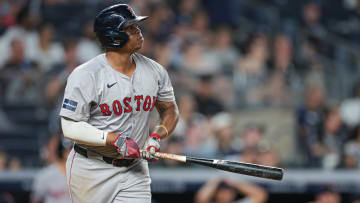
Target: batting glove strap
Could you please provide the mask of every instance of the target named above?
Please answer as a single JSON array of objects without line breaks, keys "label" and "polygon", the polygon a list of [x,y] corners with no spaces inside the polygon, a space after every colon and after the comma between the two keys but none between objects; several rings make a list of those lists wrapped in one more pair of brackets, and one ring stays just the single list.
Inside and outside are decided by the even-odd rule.
[{"label": "batting glove strap", "polygon": [[128,158],[138,158],[140,157],[140,153],[139,148],[136,142],[132,139],[128,137],[123,137],[120,133],[114,142],[113,145],[117,150],[121,157]]},{"label": "batting glove strap", "polygon": [[156,133],[152,133],[149,137],[149,139],[147,141],[145,145],[146,147],[145,149],[150,152],[158,152],[160,149],[160,135]]},{"label": "batting glove strap", "polygon": [[149,161],[157,162],[157,157],[156,159],[153,155],[154,153],[159,151],[160,149],[160,135],[156,133],[152,133],[147,140],[144,146],[145,151],[143,152],[142,153],[141,157]]}]

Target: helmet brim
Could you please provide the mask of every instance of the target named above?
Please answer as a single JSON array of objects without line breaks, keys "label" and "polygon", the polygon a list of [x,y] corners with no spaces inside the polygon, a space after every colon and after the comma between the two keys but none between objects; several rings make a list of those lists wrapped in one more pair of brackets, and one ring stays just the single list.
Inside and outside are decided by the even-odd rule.
[{"label": "helmet brim", "polygon": [[131,20],[127,20],[125,24],[125,27],[127,27],[131,25],[136,24],[147,19],[149,17],[147,16],[136,16],[136,18]]}]

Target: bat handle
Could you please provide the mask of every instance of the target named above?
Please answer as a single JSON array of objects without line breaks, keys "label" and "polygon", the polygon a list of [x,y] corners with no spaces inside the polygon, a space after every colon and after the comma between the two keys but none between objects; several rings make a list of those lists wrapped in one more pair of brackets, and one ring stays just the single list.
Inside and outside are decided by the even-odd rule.
[{"label": "bat handle", "polygon": [[157,152],[153,155],[157,158],[167,159],[177,161],[186,163],[186,156],[173,154],[164,153],[160,152]]}]

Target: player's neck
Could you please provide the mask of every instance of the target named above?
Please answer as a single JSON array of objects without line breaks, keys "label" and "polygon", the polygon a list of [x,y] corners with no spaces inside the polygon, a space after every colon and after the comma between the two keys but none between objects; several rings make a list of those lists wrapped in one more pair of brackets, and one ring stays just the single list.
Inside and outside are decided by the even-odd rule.
[{"label": "player's neck", "polygon": [[134,62],[133,61],[131,55],[133,54],[129,53],[122,53],[113,51],[110,51],[106,52],[106,57],[108,61],[108,62],[112,68],[122,73],[131,77],[136,67]]}]

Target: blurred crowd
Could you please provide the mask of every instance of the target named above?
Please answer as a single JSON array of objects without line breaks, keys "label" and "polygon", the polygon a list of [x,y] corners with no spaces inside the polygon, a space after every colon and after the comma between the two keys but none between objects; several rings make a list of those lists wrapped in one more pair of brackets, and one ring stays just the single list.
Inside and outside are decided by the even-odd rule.
[{"label": "blurred crowd", "polygon": [[[215,0],[134,0],[130,1],[94,0],[0,0],[0,101],[2,105],[31,105],[44,108],[47,114],[49,134],[57,134],[60,130],[58,114],[67,77],[77,66],[103,52],[93,32],[93,20],[97,12],[108,5],[121,2],[129,3],[138,14],[151,16],[140,25],[146,42],[139,52],[157,61],[167,69],[172,80],[180,113],[180,120],[172,136],[162,144],[162,151],[197,156],[230,159],[275,166],[327,168],[360,168],[360,58],[359,54],[360,30],[360,0],[310,0],[302,1],[280,0],[229,0],[220,2]],[[246,123],[240,132],[234,130],[238,118],[243,110],[260,111],[267,108],[284,109],[293,112],[293,134],[289,135],[295,140],[295,154],[297,162],[284,163],[279,156],[279,149],[274,148],[267,139],[267,124],[255,121]],[[180,166],[177,162],[163,161],[157,164],[168,167]],[[3,165],[6,149],[0,154],[0,170]],[[6,118],[0,117],[2,124]]]}]

